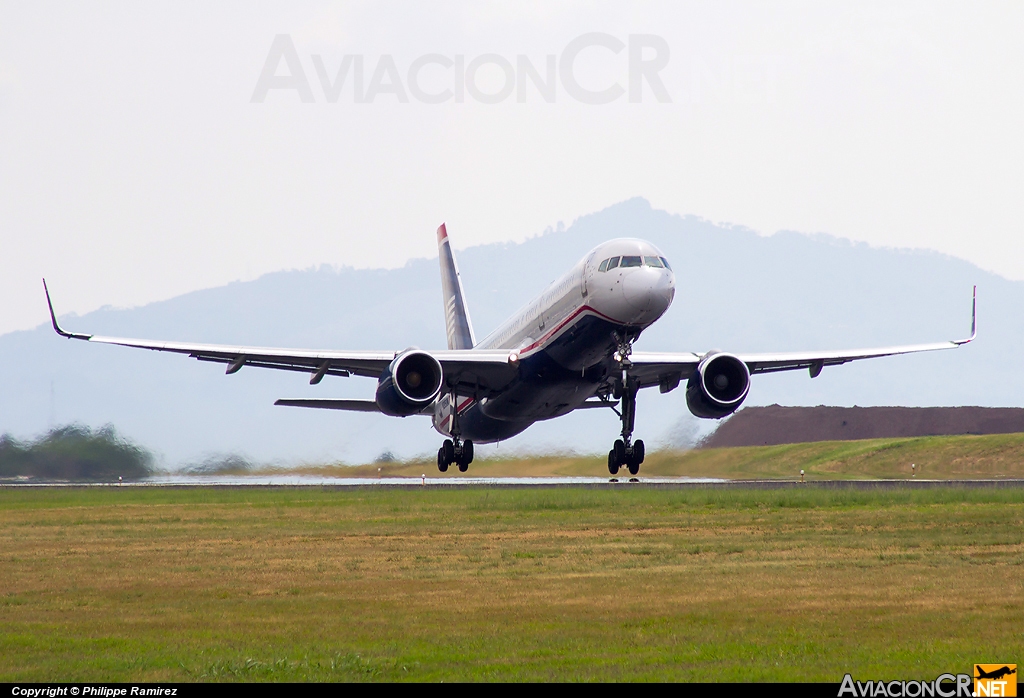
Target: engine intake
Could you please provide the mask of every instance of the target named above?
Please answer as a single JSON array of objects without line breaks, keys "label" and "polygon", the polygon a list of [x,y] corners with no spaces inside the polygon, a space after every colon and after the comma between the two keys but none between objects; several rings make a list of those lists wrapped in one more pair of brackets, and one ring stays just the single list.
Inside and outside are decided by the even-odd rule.
[{"label": "engine intake", "polygon": [[696,417],[720,419],[733,413],[739,408],[748,393],[750,385],[750,374],[746,364],[737,357],[726,353],[716,353],[705,356],[687,382],[686,393],[687,406]]},{"label": "engine intake", "polygon": [[408,416],[419,412],[434,401],[440,392],[443,382],[443,370],[438,360],[430,354],[420,350],[410,349],[397,356],[385,370],[379,379],[375,399],[382,412],[391,416]]}]

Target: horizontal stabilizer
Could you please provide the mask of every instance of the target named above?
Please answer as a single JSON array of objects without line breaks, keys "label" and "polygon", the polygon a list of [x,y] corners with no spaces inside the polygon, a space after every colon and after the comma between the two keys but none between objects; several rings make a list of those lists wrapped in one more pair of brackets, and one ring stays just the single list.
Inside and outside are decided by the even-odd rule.
[{"label": "horizontal stabilizer", "polygon": [[278,406],[289,406],[350,411],[363,412],[381,412],[380,408],[374,400],[308,398],[306,399],[277,399],[274,404]]}]

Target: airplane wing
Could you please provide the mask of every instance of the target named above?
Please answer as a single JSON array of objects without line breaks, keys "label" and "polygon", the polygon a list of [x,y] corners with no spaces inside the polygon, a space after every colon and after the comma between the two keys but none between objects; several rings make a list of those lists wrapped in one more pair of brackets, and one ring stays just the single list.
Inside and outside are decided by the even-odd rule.
[{"label": "airplane wing", "polygon": [[[44,284],[53,328],[60,336],[101,344],[108,344],[181,354],[203,361],[227,364],[226,373],[231,375],[248,366],[310,373],[310,384],[318,384],[325,375],[346,376],[355,375],[377,378],[401,351],[325,351],[160,341],[92,335],[65,331],[58,324],[44,279]],[[483,397],[499,391],[517,376],[517,368],[509,363],[509,351],[447,350],[430,353],[442,364],[446,383],[464,394],[474,394]]]},{"label": "airplane wing", "polygon": [[[864,359],[957,348],[974,340],[977,334],[976,307],[976,286],[972,300],[971,335],[965,339],[933,343],[855,350],[806,352],[735,354],[738,358],[746,364],[751,374],[807,369],[812,378],[817,376],[825,366],[833,366]],[[628,370],[629,375],[640,380],[640,387],[660,386],[663,393],[677,387],[680,380],[687,380],[705,355],[691,353],[667,353],[633,352],[629,358],[632,365]]]},{"label": "airplane wing", "polygon": [[[172,342],[99,336],[64,331],[58,324],[44,279],[44,286],[53,328],[62,337],[92,342],[184,354],[201,361],[227,364],[226,373],[232,374],[247,366],[311,373],[310,384],[317,384],[325,375],[378,377],[400,352],[390,351],[326,351]],[[807,368],[813,378],[825,367],[862,359],[955,348],[972,341],[976,336],[976,287],[972,308],[972,332],[970,338],[943,342],[872,349],[813,352],[738,354],[738,358],[746,364],[751,374],[803,369]],[[442,364],[446,383],[461,393],[487,397],[497,394],[517,376],[517,367],[509,361],[509,352],[502,350],[444,350],[430,353]],[[633,352],[630,357],[629,375],[640,380],[640,387],[659,386],[662,392],[668,392],[690,377],[705,355],[692,353]],[[360,409],[354,406],[336,406],[332,409]]]}]

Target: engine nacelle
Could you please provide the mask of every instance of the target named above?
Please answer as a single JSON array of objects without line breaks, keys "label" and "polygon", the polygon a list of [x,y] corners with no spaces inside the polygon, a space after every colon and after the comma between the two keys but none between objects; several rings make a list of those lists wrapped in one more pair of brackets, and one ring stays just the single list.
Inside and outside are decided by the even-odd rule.
[{"label": "engine nacelle", "polygon": [[736,356],[725,353],[715,353],[705,356],[687,382],[686,393],[687,406],[696,417],[719,419],[731,414],[738,409],[748,394],[750,383],[749,367]]},{"label": "engine nacelle", "polygon": [[443,384],[443,370],[438,360],[426,351],[410,349],[396,357],[379,378],[375,399],[382,412],[390,416],[409,416],[417,413],[436,399]]}]

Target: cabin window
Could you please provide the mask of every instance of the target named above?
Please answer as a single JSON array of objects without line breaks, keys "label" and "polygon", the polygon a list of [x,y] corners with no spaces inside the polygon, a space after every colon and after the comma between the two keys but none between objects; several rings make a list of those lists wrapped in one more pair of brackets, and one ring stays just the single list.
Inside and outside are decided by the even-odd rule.
[{"label": "cabin window", "polygon": [[605,272],[607,269],[608,264],[610,260],[606,259],[607,260],[602,261],[598,269],[599,272]]},{"label": "cabin window", "polygon": [[660,259],[664,265],[665,268],[671,270],[671,267],[669,263],[666,258],[662,257],[660,257]]},{"label": "cabin window", "polygon": [[609,258],[608,263],[607,270],[611,270],[615,268],[619,265],[619,257],[614,257],[610,259]]},{"label": "cabin window", "polygon": [[642,266],[642,256],[623,256],[621,259],[621,267],[638,267]]},{"label": "cabin window", "polygon": [[645,256],[644,261],[647,266],[658,268],[663,268],[663,264],[660,259],[656,256]]}]

